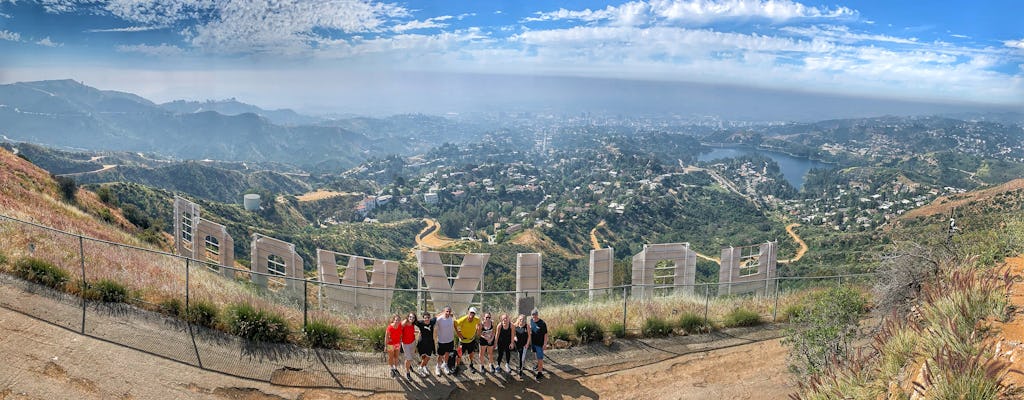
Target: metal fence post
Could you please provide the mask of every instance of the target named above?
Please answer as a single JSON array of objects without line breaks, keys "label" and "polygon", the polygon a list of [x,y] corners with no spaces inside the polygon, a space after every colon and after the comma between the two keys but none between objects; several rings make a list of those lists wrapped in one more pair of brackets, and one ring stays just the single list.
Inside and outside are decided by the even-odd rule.
[{"label": "metal fence post", "polygon": [[84,253],[84,237],[79,234],[80,255],[81,273],[82,281],[81,279],[82,301],[82,313],[81,330],[81,334],[85,334],[87,303],[86,296],[84,294],[87,285],[86,278],[85,264]]},{"label": "metal fence post", "polygon": [[185,294],[186,294],[185,299],[185,306],[186,316],[188,311],[190,303],[190,260],[187,258],[185,258],[185,277],[186,281]]},{"label": "metal fence post", "polygon": [[304,279],[303,280],[303,332],[305,332],[308,324],[308,281]]},{"label": "metal fence post", "polygon": [[774,295],[775,297],[775,303],[773,311],[773,319],[772,317],[773,322],[777,322],[777,316],[779,297],[779,283],[778,279],[776,279]]},{"label": "metal fence post", "polygon": [[710,286],[709,284],[705,284],[705,301],[704,320],[705,326],[710,326],[708,318],[709,305],[710,297]]},{"label": "metal fence post", "polygon": [[202,363],[200,354],[195,337],[195,332],[192,325],[189,314],[190,310],[190,259],[185,257],[185,277],[186,281],[185,294],[185,307],[184,311],[185,319],[193,345],[197,363],[199,368],[205,369]]},{"label": "metal fence post", "polygon": [[627,303],[627,286],[623,285],[623,330],[625,333],[628,329],[627,317],[628,310]]}]

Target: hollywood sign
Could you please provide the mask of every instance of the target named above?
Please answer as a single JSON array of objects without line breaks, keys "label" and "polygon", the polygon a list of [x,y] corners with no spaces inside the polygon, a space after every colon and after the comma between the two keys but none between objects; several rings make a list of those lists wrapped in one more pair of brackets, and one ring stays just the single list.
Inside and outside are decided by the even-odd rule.
[{"label": "hollywood sign", "polygon": [[[325,308],[343,311],[389,312],[400,262],[317,249],[318,297]],[[431,305],[434,311],[448,305],[457,311],[483,304],[483,275],[490,253],[452,253],[418,250],[416,254],[418,278],[418,304]],[[646,300],[658,295],[694,294],[696,272],[696,254],[687,243],[645,244],[643,250],[632,257],[632,297]],[[234,264],[233,241],[224,226],[202,218],[201,207],[176,195],[174,202],[175,249],[178,254],[198,261],[229,279],[238,279]],[[258,287],[269,291],[282,292],[292,298],[302,299],[306,290],[304,281],[304,260],[297,253],[293,244],[264,235],[254,234],[251,243],[251,281]],[[719,296],[751,293],[766,294],[775,289],[776,280],[776,243],[768,242],[760,245],[723,248],[717,292]],[[542,255],[538,253],[518,253],[516,269],[516,299],[521,311],[540,305],[542,285]],[[589,263],[589,299],[609,295],[614,285],[614,248],[591,249]]]}]

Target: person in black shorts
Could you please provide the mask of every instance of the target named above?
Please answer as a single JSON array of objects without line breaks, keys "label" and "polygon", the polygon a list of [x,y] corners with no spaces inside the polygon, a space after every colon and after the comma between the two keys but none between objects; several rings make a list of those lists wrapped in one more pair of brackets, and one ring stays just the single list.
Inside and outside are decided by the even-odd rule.
[{"label": "person in black shorts", "polygon": [[415,324],[419,331],[419,341],[417,345],[417,351],[420,355],[421,359],[420,365],[416,371],[421,377],[426,377],[430,375],[429,371],[427,367],[430,357],[435,354],[435,339],[434,328],[436,324],[436,319],[431,317],[430,312],[424,312],[421,319],[415,322]]}]

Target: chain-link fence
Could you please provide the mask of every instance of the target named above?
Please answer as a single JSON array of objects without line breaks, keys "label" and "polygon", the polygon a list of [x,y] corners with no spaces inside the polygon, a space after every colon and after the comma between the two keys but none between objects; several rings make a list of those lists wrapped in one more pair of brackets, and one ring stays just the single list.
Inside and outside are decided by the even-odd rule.
[{"label": "chain-link fence", "polygon": [[[347,297],[419,299],[412,302],[420,310],[441,308],[427,303],[431,293],[408,288],[384,289],[348,286],[227,267],[141,247],[87,237],[0,215],[0,252],[6,260],[6,274],[0,274],[0,305],[64,328],[161,357],[221,373],[283,385],[401,391],[400,383],[388,377],[382,353],[369,351],[383,339],[383,328],[392,313],[404,314],[418,310],[400,310],[397,301],[380,304],[345,303]],[[871,274],[817,277],[788,277],[742,283],[745,294],[729,284],[653,285],[641,291],[634,285],[595,289],[544,290],[536,292],[480,292],[482,313],[492,313],[496,323],[504,313],[514,322],[517,315],[530,313],[523,305],[539,308],[554,337],[573,340],[575,323],[594,320],[609,335],[644,336],[650,319],[660,319],[672,324],[684,317],[698,316],[707,326],[731,327],[730,315],[740,310],[755,314],[760,322],[784,318],[787,308],[800,302],[810,288],[841,284],[864,284]],[[247,308],[280,317],[287,328],[288,341],[276,343],[243,339],[245,330],[235,325]],[[308,347],[304,332],[313,321],[341,328],[344,335],[342,349],[323,349]],[[62,277],[58,284],[42,279],[24,261],[38,259],[58,271],[47,272]],[[454,310],[459,316],[466,310]]]}]

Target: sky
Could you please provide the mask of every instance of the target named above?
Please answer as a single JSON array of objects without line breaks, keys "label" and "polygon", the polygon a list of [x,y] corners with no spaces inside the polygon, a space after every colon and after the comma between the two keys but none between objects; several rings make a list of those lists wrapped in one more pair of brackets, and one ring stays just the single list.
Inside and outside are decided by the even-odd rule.
[{"label": "sky", "polygon": [[[0,83],[50,79],[74,79],[97,88],[133,92],[156,102],[234,98],[268,108],[289,108],[321,112],[408,112],[463,108],[501,96],[529,101],[579,102],[605,86],[611,95],[629,81],[643,88],[689,83],[848,96],[863,96],[926,102],[986,104],[1024,109],[1024,1],[929,1],[651,0],[606,2],[590,1],[461,1],[376,2],[361,0],[39,0],[0,0]],[[587,93],[572,97],[579,87],[588,87]]]}]

